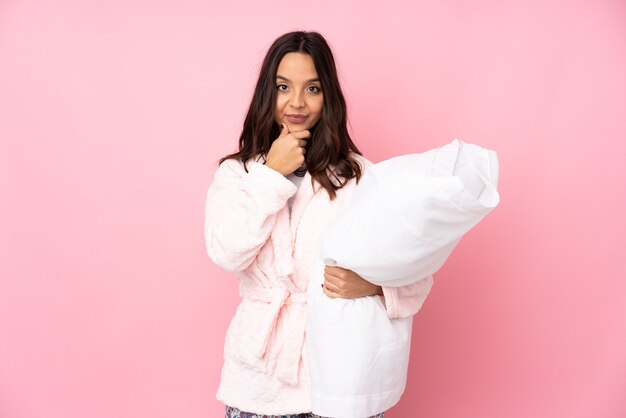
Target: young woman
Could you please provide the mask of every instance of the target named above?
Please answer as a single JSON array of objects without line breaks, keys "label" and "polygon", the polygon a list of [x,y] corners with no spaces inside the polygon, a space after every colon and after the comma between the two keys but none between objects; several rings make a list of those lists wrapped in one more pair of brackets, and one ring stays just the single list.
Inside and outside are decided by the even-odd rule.
[{"label": "young woman", "polygon": [[319,33],[298,31],[282,35],[272,44],[264,60],[239,141],[239,151],[223,158],[207,193],[204,229],[208,256],[225,271],[236,273],[242,298],[226,334],[223,369],[216,399],[226,404],[226,417],[316,417],[311,411],[311,392],[305,343],[306,311],[306,292],[310,277],[324,276],[324,293],[331,298],[356,298],[373,295],[383,297],[389,319],[413,315],[419,309],[428,291],[423,285],[399,287],[381,287],[368,282],[352,271],[323,265],[319,257],[319,240],[322,233],[346,206],[357,182],[370,162],[363,157],[348,133],[346,105],[339,83],[333,56],[325,39]]}]

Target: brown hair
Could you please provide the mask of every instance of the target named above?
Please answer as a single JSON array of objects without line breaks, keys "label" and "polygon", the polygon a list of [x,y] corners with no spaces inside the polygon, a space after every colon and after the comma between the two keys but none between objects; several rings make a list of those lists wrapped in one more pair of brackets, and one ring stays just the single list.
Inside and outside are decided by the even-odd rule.
[{"label": "brown hair", "polygon": [[[227,159],[232,158],[242,161],[247,172],[246,162],[251,158],[261,155],[265,158],[273,142],[280,135],[280,127],[274,120],[274,111],[276,100],[276,74],[278,66],[284,55],[291,52],[306,53],[312,57],[320,81],[324,104],[320,120],[310,129],[311,135],[306,145],[305,162],[311,177],[327,191],[331,200],[336,196],[335,191],[344,186],[349,179],[356,177],[357,183],[362,175],[361,165],[349,153],[362,154],[353,142],[347,130],[347,114],[346,103],[339,82],[334,59],[330,47],[324,38],[317,32],[294,31],[283,35],[276,39],[270,47],[263,61],[258,79],[239,140],[239,151],[228,155],[219,160],[220,164]],[[331,175],[337,182],[331,180]]]}]

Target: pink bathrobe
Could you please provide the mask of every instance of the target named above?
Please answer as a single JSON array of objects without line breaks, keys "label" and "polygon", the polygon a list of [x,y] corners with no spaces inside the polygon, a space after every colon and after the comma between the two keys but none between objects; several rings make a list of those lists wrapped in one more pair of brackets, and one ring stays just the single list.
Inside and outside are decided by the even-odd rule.
[{"label": "pink bathrobe", "polygon": [[[308,171],[299,188],[281,174],[257,161],[247,163],[248,173],[241,162],[230,159],[221,164],[207,193],[204,230],[208,256],[223,270],[236,273],[242,299],[226,333],[222,374],[216,397],[219,401],[246,411],[269,415],[306,413],[311,410],[311,395],[305,343],[307,285],[311,277],[322,274],[324,266],[319,256],[319,242],[321,234],[347,205],[356,184],[354,178],[338,191],[336,199],[331,201],[326,191],[316,182],[314,191]],[[385,308],[390,319],[413,315],[420,309],[432,285],[432,276],[411,285],[400,287],[383,287]],[[365,170],[372,163],[359,155],[353,154]],[[295,194],[291,214],[286,201]]]}]

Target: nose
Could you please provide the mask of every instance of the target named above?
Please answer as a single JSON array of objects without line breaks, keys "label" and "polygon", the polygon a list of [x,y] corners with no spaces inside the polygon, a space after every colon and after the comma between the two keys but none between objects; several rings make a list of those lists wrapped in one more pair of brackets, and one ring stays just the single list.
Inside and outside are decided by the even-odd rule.
[{"label": "nose", "polygon": [[305,106],[304,95],[303,93],[296,91],[292,94],[291,101],[291,106],[295,108],[300,108]]}]

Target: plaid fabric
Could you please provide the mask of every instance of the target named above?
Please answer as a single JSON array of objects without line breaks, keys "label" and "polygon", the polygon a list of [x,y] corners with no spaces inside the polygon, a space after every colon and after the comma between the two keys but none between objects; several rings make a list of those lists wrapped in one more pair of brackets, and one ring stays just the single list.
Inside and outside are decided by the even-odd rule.
[{"label": "plaid fabric", "polygon": [[[225,418],[326,418],[312,413],[306,413],[291,415],[261,415],[253,413],[241,411],[239,409],[226,405],[226,413]],[[384,418],[384,412],[376,415],[368,418]]]}]

